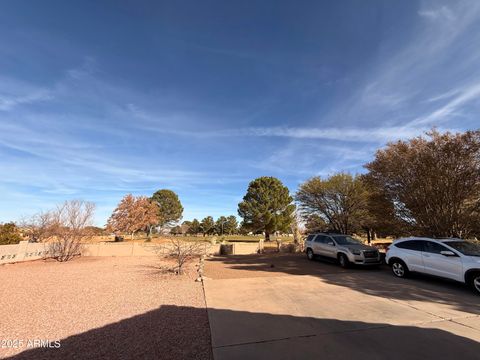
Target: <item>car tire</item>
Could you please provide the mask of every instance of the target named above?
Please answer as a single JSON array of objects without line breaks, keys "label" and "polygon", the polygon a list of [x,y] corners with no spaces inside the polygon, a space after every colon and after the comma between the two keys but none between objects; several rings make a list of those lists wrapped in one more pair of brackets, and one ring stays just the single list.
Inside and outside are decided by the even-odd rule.
[{"label": "car tire", "polygon": [[468,283],[469,285],[472,289],[474,291],[479,295],[480,295],[480,272],[475,272],[477,273],[470,274],[468,278]]},{"label": "car tire", "polygon": [[312,261],[313,259],[314,261],[315,256],[312,249],[308,248],[306,252],[308,260]]},{"label": "car tire", "polygon": [[392,267],[392,272],[396,277],[400,278],[404,278],[408,276],[409,275],[409,271],[407,265],[401,260],[398,259],[394,259],[390,261],[391,269]]},{"label": "car tire", "polygon": [[344,254],[339,254],[338,257],[338,261],[341,267],[344,268],[348,268],[350,264],[348,259],[346,255]]}]

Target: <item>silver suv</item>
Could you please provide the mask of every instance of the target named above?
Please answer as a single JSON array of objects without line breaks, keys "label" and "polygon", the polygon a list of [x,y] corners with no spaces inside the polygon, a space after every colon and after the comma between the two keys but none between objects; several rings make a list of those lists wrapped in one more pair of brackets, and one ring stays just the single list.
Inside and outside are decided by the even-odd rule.
[{"label": "silver suv", "polygon": [[334,234],[321,233],[317,234],[309,234],[305,241],[305,249],[308,259],[313,260],[316,256],[338,260],[339,264],[346,269],[350,264],[367,265],[381,265],[382,262],[381,257],[377,249],[371,246],[364,245],[364,244],[350,236],[346,235]]}]

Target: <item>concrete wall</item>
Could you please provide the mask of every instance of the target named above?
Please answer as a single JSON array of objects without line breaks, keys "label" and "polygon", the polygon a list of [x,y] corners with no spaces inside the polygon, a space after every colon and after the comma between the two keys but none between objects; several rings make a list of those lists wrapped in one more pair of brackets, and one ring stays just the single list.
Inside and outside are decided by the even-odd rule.
[{"label": "concrete wall", "polygon": [[34,260],[40,259],[48,257],[49,249],[47,244],[39,243],[30,243],[27,241],[22,241],[18,244],[10,245],[4,245],[0,246],[0,264]]},{"label": "concrete wall", "polygon": [[242,255],[255,254],[260,252],[263,248],[263,242],[261,241],[259,242],[241,242],[233,243],[233,255]]},{"label": "concrete wall", "polygon": [[[166,254],[169,252],[170,244],[140,243],[133,243],[129,242],[119,243],[110,243],[84,244],[82,251],[82,256],[152,256]],[[207,254],[219,254],[220,245],[212,245],[204,242],[203,249]]]},{"label": "concrete wall", "polygon": [[[82,244],[81,256],[152,256],[166,254],[169,252],[170,244],[141,243],[129,242],[118,243],[108,242],[91,244]],[[49,248],[48,244],[40,243],[30,243],[26,241],[22,241],[18,244],[10,245],[0,245],[0,264],[10,263],[42,259],[49,257]],[[238,242],[232,244],[233,250],[233,255],[257,254],[263,247],[263,241],[259,242]],[[203,245],[205,253],[215,255],[220,253],[220,244],[213,245],[205,242]]]}]

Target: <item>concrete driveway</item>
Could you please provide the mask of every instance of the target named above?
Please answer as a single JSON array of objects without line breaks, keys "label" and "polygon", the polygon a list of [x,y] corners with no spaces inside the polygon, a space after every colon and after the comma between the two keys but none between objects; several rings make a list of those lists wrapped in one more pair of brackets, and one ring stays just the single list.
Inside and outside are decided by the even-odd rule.
[{"label": "concrete driveway", "polygon": [[418,276],[411,279],[395,279],[387,267],[378,270],[354,269],[344,270],[332,264],[317,261],[310,262],[300,255],[264,255],[213,258],[206,263],[206,274],[208,278],[204,283],[212,340],[213,353],[216,360],[229,359],[405,359],[449,359],[453,358],[480,359],[480,298],[460,284]]}]

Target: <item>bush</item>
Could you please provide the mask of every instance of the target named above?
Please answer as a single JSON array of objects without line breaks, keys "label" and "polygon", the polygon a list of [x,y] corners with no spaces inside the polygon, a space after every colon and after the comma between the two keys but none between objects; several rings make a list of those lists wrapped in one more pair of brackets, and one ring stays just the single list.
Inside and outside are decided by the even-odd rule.
[{"label": "bush", "polygon": [[17,227],[14,223],[5,223],[7,224],[0,225],[0,245],[17,244],[21,241],[23,240],[23,239]]},{"label": "bush", "polygon": [[174,270],[178,275],[183,274],[184,270],[184,265],[190,260],[199,257],[205,253],[204,244],[197,242],[191,242],[183,241],[174,237],[171,241],[169,248],[168,256],[176,260],[176,266]]},{"label": "bush", "polygon": [[280,245],[279,250],[280,252],[291,253],[295,253],[300,252],[302,251],[301,246],[300,244],[290,243],[285,243]]}]

